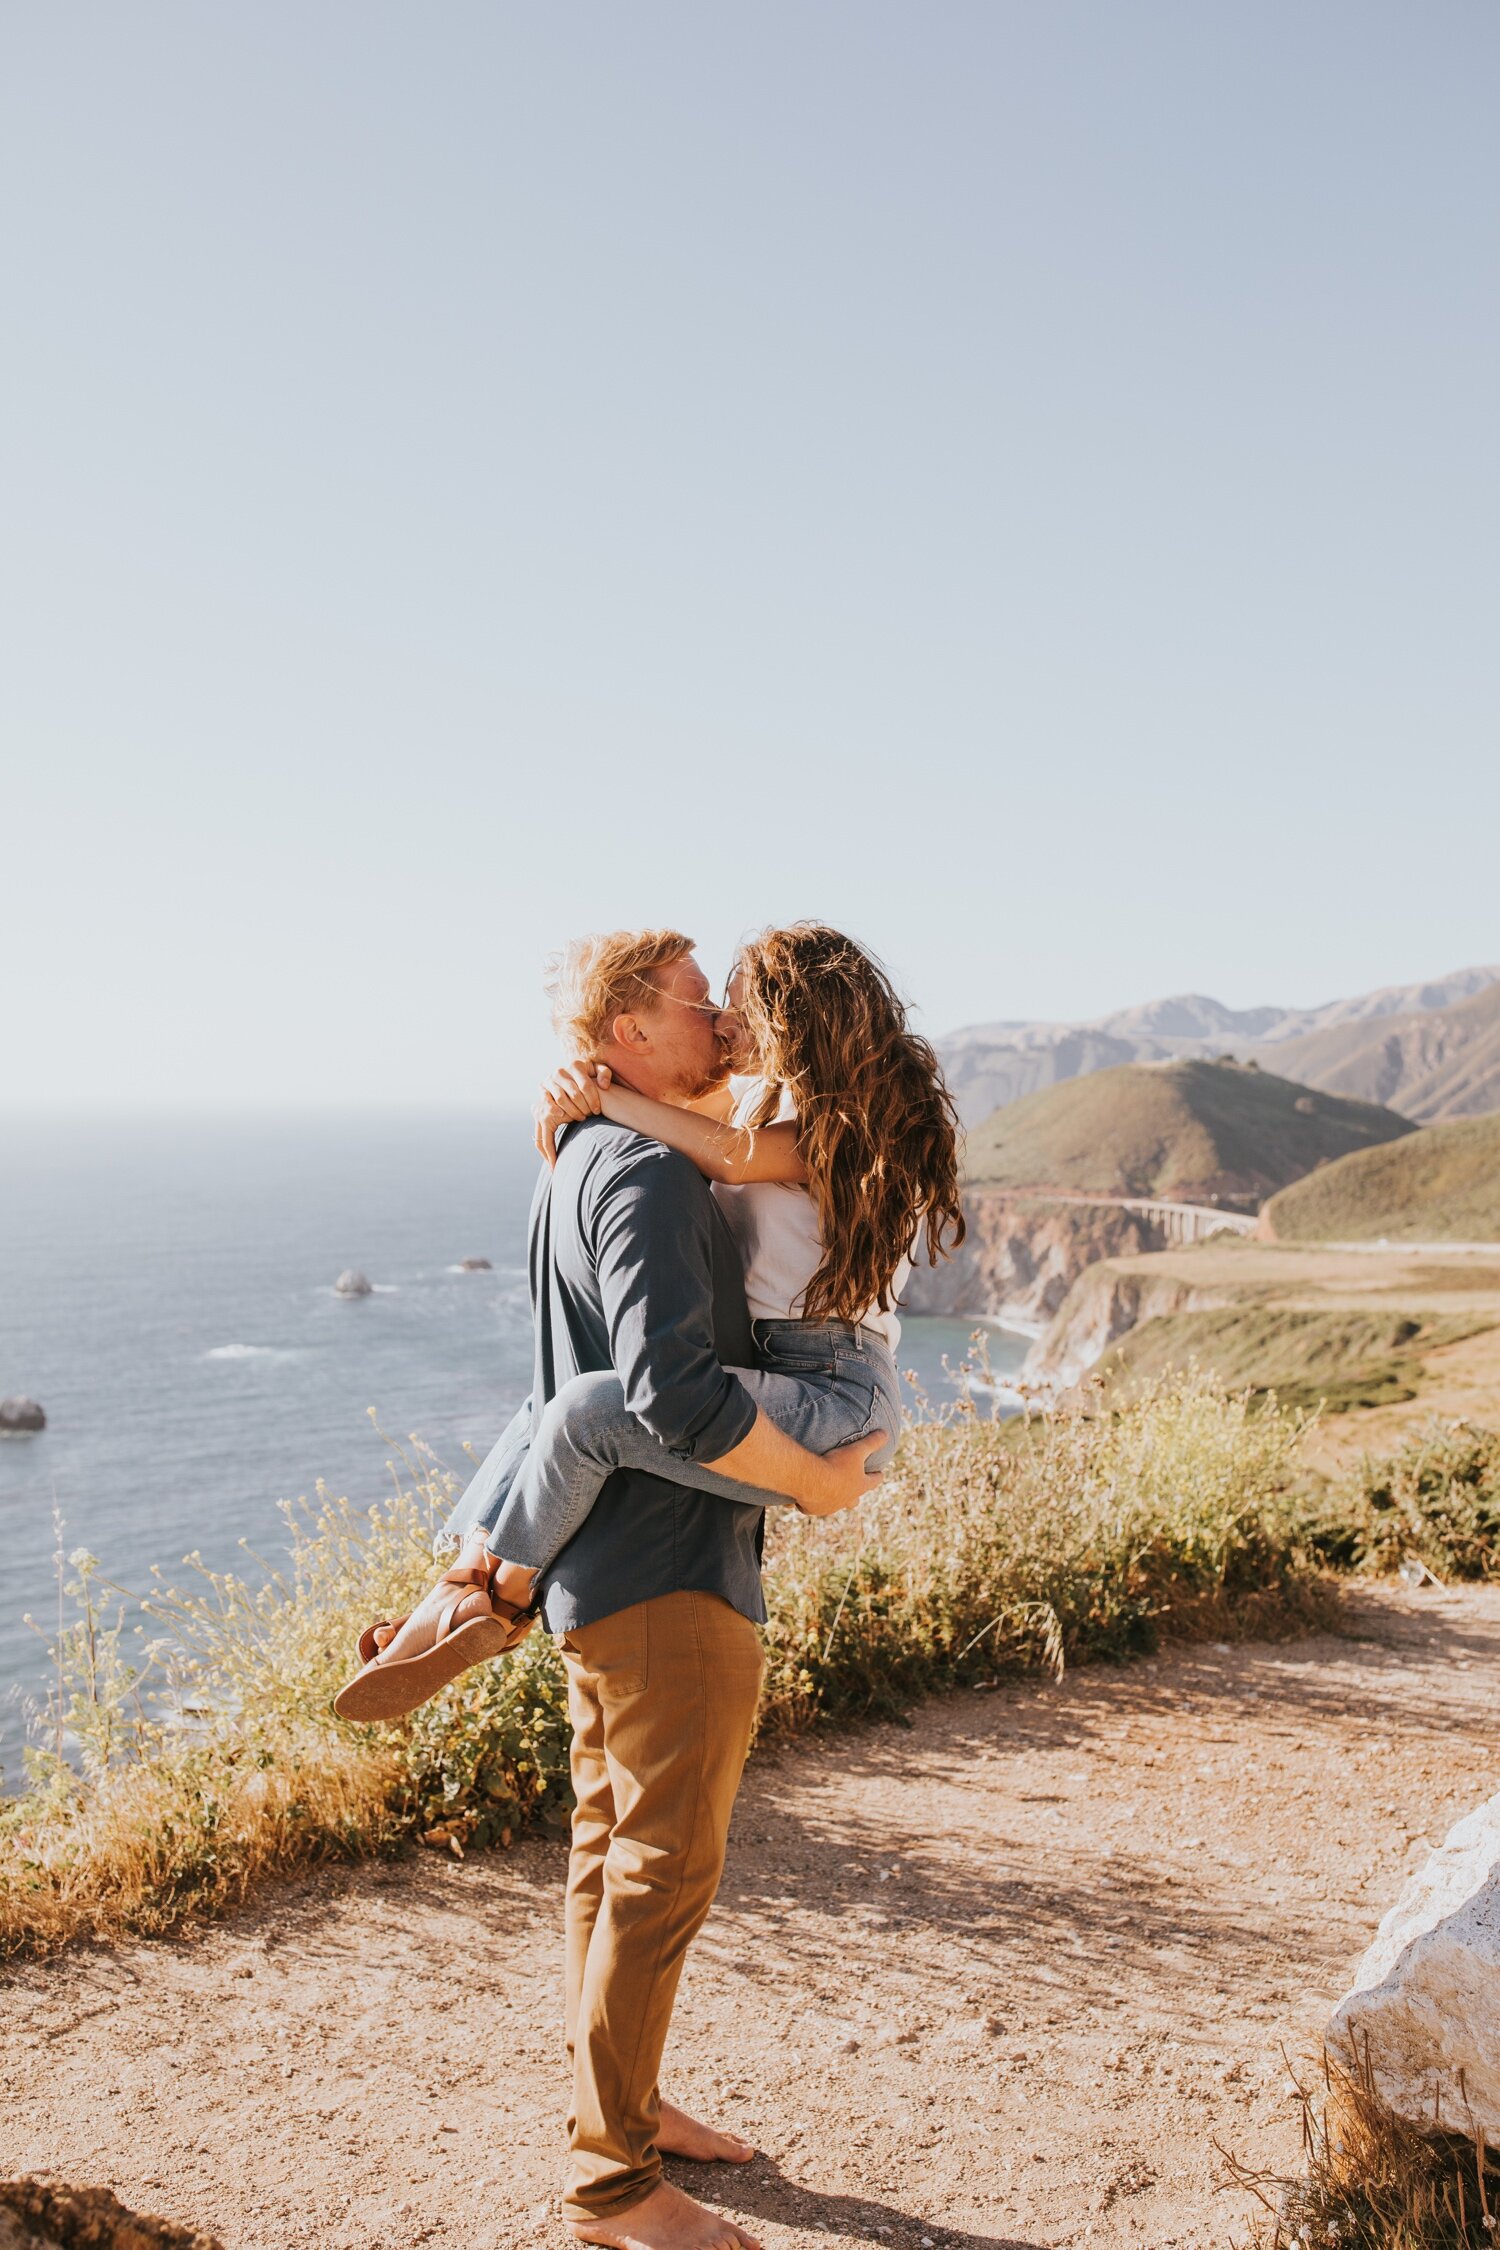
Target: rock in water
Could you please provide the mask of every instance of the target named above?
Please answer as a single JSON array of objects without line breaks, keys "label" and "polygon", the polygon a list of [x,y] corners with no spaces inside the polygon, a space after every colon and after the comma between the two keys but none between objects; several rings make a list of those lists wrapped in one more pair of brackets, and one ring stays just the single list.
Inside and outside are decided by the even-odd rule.
[{"label": "rock in water", "polygon": [[218,2239],[179,2225],[140,2216],[128,2210],[108,2190],[60,2188],[30,2178],[0,2183],[0,2250],[224,2250]]},{"label": "rock in water", "polygon": [[458,1263],[460,1272],[477,1272],[493,1270],[492,1263],[487,1257],[479,1256],[463,1257]]},{"label": "rock in water", "polygon": [[37,1432],[46,1428],[46,1415],[40,1403],[26,1396],[0,1397],[0,1432]]},{"label": "rock in water", "polygon": [[1353,1988],[1334,2011],[1327,2042],[1338,2061],[1363,2073],[1367,2053],[1377,2095],[1394,2113],[1422,2130],[1482,2131],[1490,2145],[1500,2144],[1500,1794],[1458,1823],[1409,1881],[1358,1968]]},{"label": "rock in water", "polygon": [[373,1285],[363,1273],[355,1269],[346,1269],[339,1276],[334,1286],[334,1293],[342,1297],[363,1297],[372,1293]]}]

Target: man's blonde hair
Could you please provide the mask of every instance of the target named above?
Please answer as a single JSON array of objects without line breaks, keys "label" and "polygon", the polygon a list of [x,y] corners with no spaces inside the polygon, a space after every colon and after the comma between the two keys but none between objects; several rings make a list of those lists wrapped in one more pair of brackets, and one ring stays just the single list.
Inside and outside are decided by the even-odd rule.
[{"label": "man's blonde hair", "polygon": [[609,1041],[616,1017],[650,1005],[657,989],[657,973],[693,952],[693,940],[674,930],[646,930],[592,934],[575,940],[548,961],[545,988],[551,1003],[553,1024],[561,1042],[573,1054],[588,1055]]}]

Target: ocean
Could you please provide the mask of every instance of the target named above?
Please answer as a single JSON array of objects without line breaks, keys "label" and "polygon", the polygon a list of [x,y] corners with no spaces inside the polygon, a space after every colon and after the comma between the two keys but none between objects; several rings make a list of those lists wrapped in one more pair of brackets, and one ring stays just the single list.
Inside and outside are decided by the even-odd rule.
[{"label": "ocean", "polygon": [[[317,1481],[364,1504],[390,1488],[394,1445],[417,1437],[461,1476],[470,1446],[481,1457],[530,1386],[531,1336],[525,1269],[525,1222],[537,1164],[524,1115],[367,1113],[0,1120],[0,1394],[29,1393],[47,1409],[44,1433],[0,1439],[0,1764],[6,1788],[18,1787],[26,1704],[45,1684],[45,1643],[22,1620],[56,1618],[56,1548],[89,1548],[112,1580],[141,1590],[153,1562],[172,1572],[195,1549],[210,1567],[246,1566],[240,1539],[271,1559],[285,1540],[277,1502],[310,1493]],[[900,1355],[937,1403],[955,1394],[943,1364],[965,1354],[973,1321],[909,1318]],[[992,1331],[990,1364],[1001,1377],[1020,1368],[1027,1340]],[[351,1265],[375,1284],[371,1297],[341,1301],[332,1284]],[[488,1257],[491,1271],[461,1272],[464,1257]]]}]

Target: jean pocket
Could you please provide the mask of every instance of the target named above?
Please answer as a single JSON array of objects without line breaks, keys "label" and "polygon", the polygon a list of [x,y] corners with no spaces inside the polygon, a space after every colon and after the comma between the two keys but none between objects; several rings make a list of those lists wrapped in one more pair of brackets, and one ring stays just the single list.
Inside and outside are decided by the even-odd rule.
[{"label": "jean pocket", "polygon": [[876,1466],[883,1468],[890,1463],[900,1431],[900,1406],[890,1398],[887,1387],[865,1367],[853,1368],[846,1364],[840,1368],[841,1390],[848,1396],[853,1423],[849,1443],[883,1432],[886,1442],[876,1459]]}]

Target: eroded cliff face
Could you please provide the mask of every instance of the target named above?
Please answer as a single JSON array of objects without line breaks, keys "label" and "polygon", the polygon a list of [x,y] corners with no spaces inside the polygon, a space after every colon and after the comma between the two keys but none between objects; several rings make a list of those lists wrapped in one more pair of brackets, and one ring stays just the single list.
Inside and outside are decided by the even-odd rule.
[{"label": "eroded cliff face", "polygon": [[1202,1309],[1229,1301],[1224,1292],[1195,1286],[1176,1277],[1136,1272],[1105,1262],[1086,1270],[1067,1294],[1047,1328],[1030,1350],[1021,1375],[1024,1382],[1051,1389],[1066,1389],[1079,1382],[1114,1343],[1140,1324],[1155,1317]]},{"label": "eroded cliff face", "polygon": [[909,1311],[938,1314],[984,1314],[1041,1337],[1080,1276],[1100,1260],[1166,1248],[1165,1226],[1154,1217],[1115,1205],[1083,1202],[1003,1190],[970,1190],[963,1199],[969,1234],[953,1257],[934,1268],[916,1267],[902,1300]]}]

